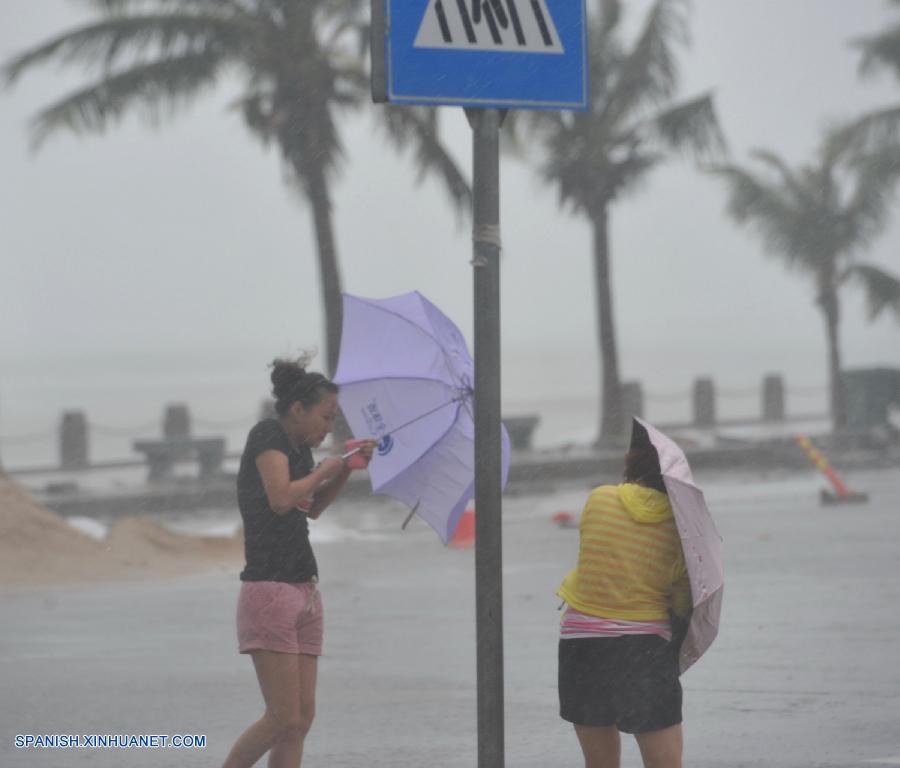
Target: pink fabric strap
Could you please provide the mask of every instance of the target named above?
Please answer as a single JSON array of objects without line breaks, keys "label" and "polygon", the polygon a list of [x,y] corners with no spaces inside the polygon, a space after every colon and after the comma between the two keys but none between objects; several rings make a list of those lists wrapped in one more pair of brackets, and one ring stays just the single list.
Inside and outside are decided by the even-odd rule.
[{"label": "pink fabric strap", "polygon": [[561,619],[560,628],[560,639],[568,639],[602,637],[613,637],[648,634],[658,635],[667,641],[671,640],[671,628],[668,621],[634,621],[604,618],[581,613],[568,606]]}]

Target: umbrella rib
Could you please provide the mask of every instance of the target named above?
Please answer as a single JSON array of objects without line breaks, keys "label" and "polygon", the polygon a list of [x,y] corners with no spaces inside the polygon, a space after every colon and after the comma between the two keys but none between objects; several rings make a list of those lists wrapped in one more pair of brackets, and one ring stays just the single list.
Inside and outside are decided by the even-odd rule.
[{"label": "umbrella rib", "polygon": [[392,429],[385,433],[387,435],[395,434],[405,428],[450,405],[460,402],[463,398],[461,397],[457,397],[434,408],[425,413],[419,415],[399,426]]},{"label": "umbrella rib", "polygon": [[380,375],[363,378],[357,378],[350,380],[335,381],[339,386],[353,384],[357,384],[387,380],[429,381],[446,385],[449,383],[442,379],[423,376],[405,375]]},{"label": "umbrella rib", "polygon": [[473,408],[471,406],[471,398],[467,397],[462,400],[462,405],[465,409],[474,423],[475,420]]}]

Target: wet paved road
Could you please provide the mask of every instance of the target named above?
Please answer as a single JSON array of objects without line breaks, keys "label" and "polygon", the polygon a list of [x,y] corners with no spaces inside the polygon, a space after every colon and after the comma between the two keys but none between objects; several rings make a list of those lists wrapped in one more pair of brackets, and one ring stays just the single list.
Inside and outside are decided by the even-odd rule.
[{"label": "wet paved road", "polygon": [[[872,494],[870,505],[820,508],[816,476],[699,476],[725,541],[727,575],[723,630],[709,655],[684,677],[687,767],[848,768],[900,764],[900,471],[883,471],[847,477],[851,484]],[[249,661],[235,653],[232,621],[237,585],[232,567],[184,579],[0,596],[0,765],[5,768],[218,766],[239,731],[259,713],[260,700]],[[318,717],[308,741],[304,766],[390,768],[475,765],[474,581],[472,551],[445,549],[423,523],[399,533],[403,513],[384,505],[355,502],[337,509],[316,534],[326,614],[326,655],[321,662]],[[507,765],[516,768],[582,765],[574,735],[556,714],[556,585],[576,556],[577,532],[554,528],[548,518],[561,508],[577,511],[585,492],[570,489],[548,496],[507,499],[504,514]],[[205,734],[204,750],[16,750],[13,736],[27,734]],[[630,739],[623,753],[623,767],[641,765]]]}]

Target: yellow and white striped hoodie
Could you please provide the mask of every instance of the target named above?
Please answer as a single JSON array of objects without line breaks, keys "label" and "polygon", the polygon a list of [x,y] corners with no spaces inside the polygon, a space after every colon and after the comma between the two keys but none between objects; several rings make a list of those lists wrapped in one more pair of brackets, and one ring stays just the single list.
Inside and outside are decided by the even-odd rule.
[{"label": "yellow and white striped hoodie", "polygon": [[617,486],[602,486],[592,490],[581,517],[578,566],[565,577],[558,594],[570,607],[582,613],[606,618],[639,621],[668,620],[670,611],[685,618],[691,611],[691,592],[680,540],[667,494],[628,482]]}]

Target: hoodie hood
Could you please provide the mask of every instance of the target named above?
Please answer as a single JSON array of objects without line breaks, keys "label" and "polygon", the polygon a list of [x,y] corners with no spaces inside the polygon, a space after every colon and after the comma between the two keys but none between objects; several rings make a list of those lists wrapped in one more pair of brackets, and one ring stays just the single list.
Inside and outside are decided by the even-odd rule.
[{"label": "hoodie hood", "polygon": [[657,490],[630,483],[623,483],[618,486],[619,497],[628,513],[637,523],[657,523],[662,522],[672,517],[672,509],[668,496]]}]

